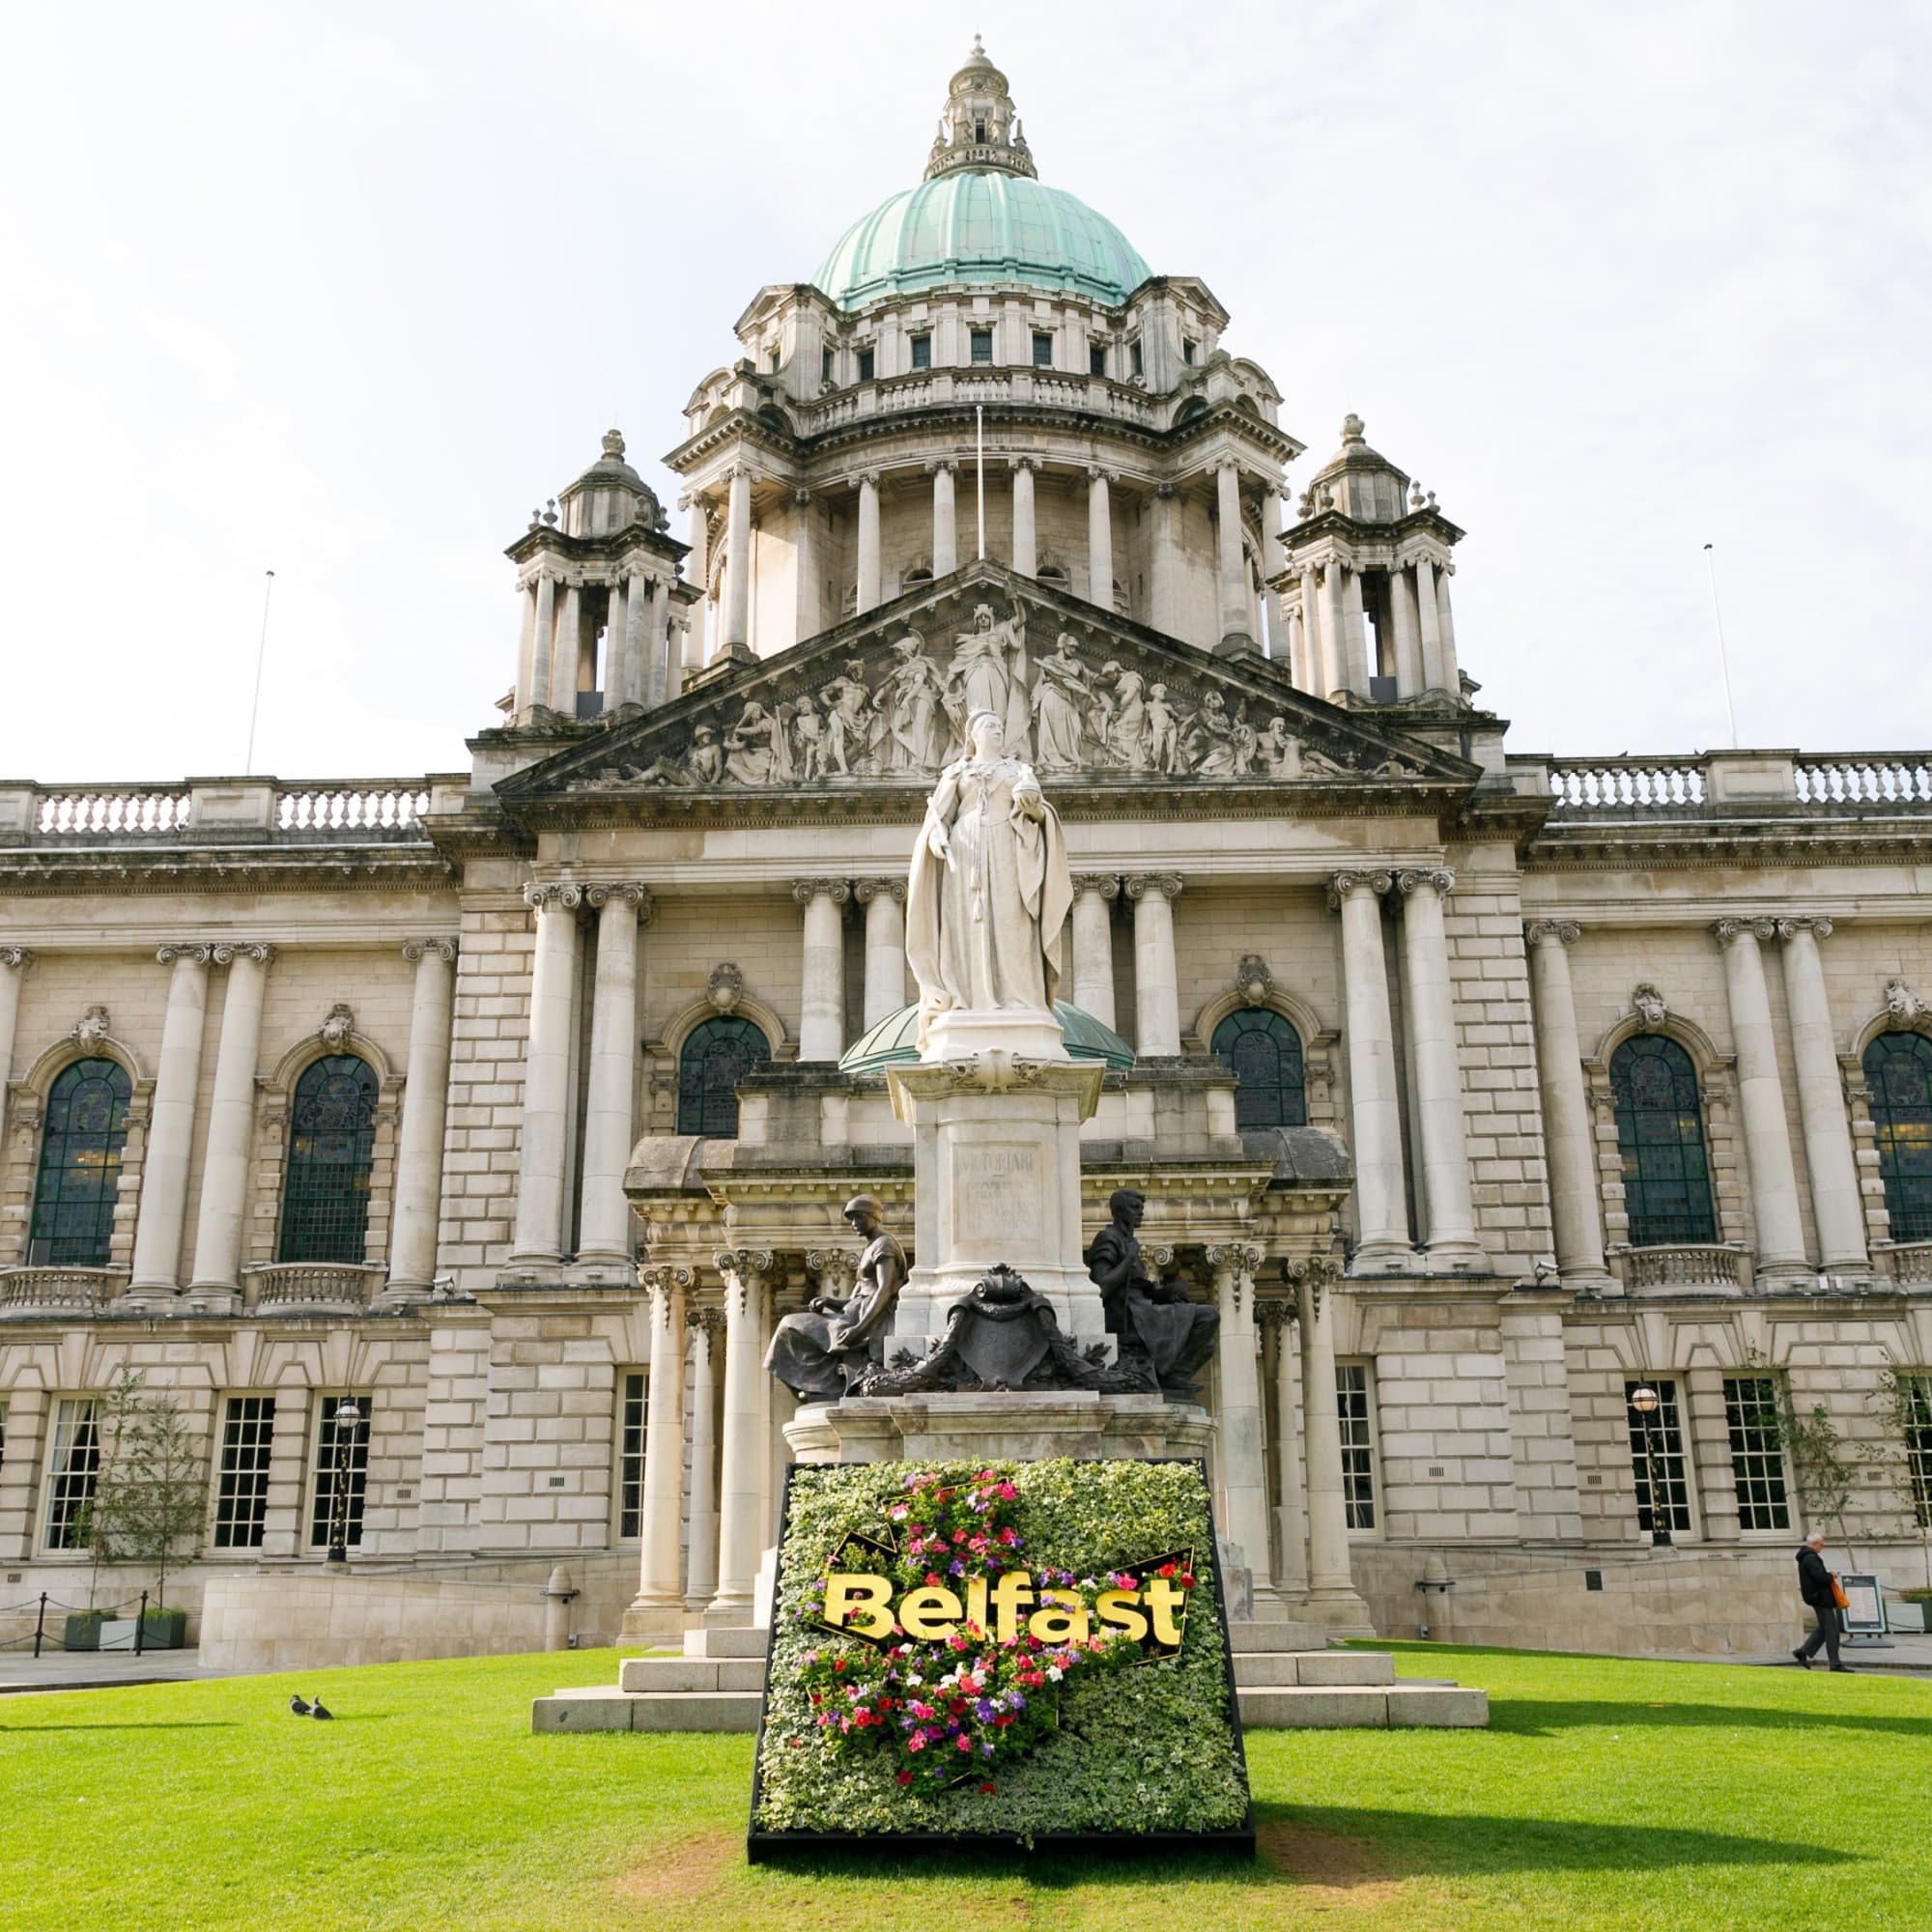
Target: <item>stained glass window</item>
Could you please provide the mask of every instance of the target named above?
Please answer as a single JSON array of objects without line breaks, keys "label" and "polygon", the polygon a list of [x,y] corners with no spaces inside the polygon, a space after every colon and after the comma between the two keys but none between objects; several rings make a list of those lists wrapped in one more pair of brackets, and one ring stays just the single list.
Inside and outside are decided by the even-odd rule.
[{"label": "stained glass window", "polygon": [[1675,1533],[1688,1533],[1691,1527],[1686,1459],[1676,1385],[1669,1378],[1649,1380],[1658,1397],[1657,1408],[1647,1415],[1629,1404],[1629,1398],[1643,1384],[1637,1380],[1626,1381],[1627,1416],[1636,1494],[1638,1526],[1647,1535],[1661,1527]]},{"label": "stained glass window", "polygon": [[746,1073],[770,1060],[770,1047],[764,1033],[753,1022],[737,1014],[720,1014],[703,1020],[684,1040],[679,1062],[678,1133],[734,1139],[738,1128],[737,1086]]},{"label": "stained glass window", "polygon": [[29,1243],[29,1265],[98,1267],[107,1264],[131,1089],[128,1072],[114,1060],[99,1057],[76,1060],[56,1077],[48,1096]]},{"label": "stained glass window", "polygon": [[1727,1430],[1742,1530],[1784,1530],[1790,1525],[1776,1383],[1770,1377],[1724,1378],[1723,1386]]},{"label": "stained glass window", "polygon": [[1303,1047],[1294,1027],[1280,1014],[1268,1009],[1242,1008],[1217,1024],[1211,1038],[1211,1051],[1236,1074],[1239,1083],[1236,1094],[1236,1126],[1241,1131],[1306,1124]]},{"label": "stained glass window", "polygon": [[1684,1048],[1663,1035],[1644,1034],[1626,1040],[1612,1053],[1609,1072],[1622,1162],[1630,1242],[1638,1247],[1717,1241],[1718,1236],[1695,1069]]},{"label": "stained glass window", "polygon": [[358,1264],[364,1261],[378,1088],[377,1074],[365,1061],[354,1055],[327,1055],[311,1064],[298,1079],[293,1098],[277,1260]]},{"label": "stained glass window", "polygon": [[1932,1039],[1917,1032],[1890,1032],[1878,1035],[1864,1051],[1863,1065],[1892,1240],[1932,1240]]}]

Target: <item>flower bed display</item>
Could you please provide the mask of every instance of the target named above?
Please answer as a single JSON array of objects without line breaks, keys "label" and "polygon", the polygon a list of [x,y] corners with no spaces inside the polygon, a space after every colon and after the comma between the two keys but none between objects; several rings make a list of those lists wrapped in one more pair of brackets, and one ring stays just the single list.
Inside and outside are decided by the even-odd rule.
[{"label": "flower bed display", "polygon": [[1029,1463],[897,1463],[793,1468],[788,1485],[749,1845],[753,1860],[794,1846],[876,1837],[1218,1843],[1251,1851],[1253,1831],[1204,1469],[1197,1462],[1057,1461]]}]

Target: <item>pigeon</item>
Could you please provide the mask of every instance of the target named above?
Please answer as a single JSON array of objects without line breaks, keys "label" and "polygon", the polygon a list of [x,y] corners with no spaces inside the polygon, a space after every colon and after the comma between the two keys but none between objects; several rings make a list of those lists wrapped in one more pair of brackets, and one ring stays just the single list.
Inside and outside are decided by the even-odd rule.
[{"label": "pigeon", "polygon": [[295,1693],[289,1700],[289,1709],[291,1713],[299,1717],[305,1717],[312,1715],[312,1708],[298,1693]]},{"label": "pigeon", "polygon": [[326,1707],[319,1696],[311,1708],[309,1715],[316,1719],[331,1719],[334,1714]]}]

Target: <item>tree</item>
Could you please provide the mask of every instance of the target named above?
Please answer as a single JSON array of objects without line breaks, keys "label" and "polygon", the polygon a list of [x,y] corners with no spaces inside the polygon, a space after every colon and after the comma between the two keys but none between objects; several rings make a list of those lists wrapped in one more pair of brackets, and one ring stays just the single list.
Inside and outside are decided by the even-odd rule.
[{"label": "tree", "polygon": [[1880,1374],[1880,1385],[1873,1398],[1874,1405],[1891,1425],[1896,1439],[1876,1447],[1871,1459],[1887,1478],[1902,1506],[1901,1513],[1909,1532],[1915,1530],[1921,1544],[1926,1569],[1926,1588],[1932,1591],[1932,1378],[1889,1366]]},{"label": "tree", "polygon": [[144,1394],[139,1371],[125,1370],[106,1398],[108,1424],[94,1501],[93,1523],[112,1555],[152,1567],[156,1574],[156,1609],[165,1608],[166,1578],[193,1554],[201,1533],[206,1504],[206,1460],[201,1435],[191,1425],[178,1398],[171,1393]]}]

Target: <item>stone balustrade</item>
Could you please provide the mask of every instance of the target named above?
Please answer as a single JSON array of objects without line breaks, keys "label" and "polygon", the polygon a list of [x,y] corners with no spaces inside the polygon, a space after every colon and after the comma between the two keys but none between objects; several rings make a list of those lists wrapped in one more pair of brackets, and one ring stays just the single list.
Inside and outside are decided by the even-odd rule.
[{"label": "stone balustrade", "polygon": [[1846,753],[1824,757],[1801,757],[1796,770],[1797,794],[1801,802],[1810,804],[1925,803],[1932,800],[1932,761],[1920,754],[1878,753]]},{"label": "stone balustrade", "polygon": [[1607,816],[1747,809],[1756,806],[1804,808],[1827,811],[1874,806],[1904,810],[1932,806],[1932,758],[1916,752],[1817,754],[1746,752],[1685,756],[1631,756],[1530,761],[1529,770],[1541,767],[1541,781],[1531,785],[1553,798],[1552,817],[1600,813]]},{"label": "stone balustrade", "polygon": [[33,787],[28,815],[30,829],[37,834],[55,837],[89,836],[164,835],[180,831],[187,823],[191,796],[185,784],[157,785],[87,786],[69,790]]},{"label": "stone balustrade", "polygon": [[414,828],[430,805],[430,789],[418,780],[384,780],[346,783],[335,781],[291,784],[277,789],[273,822],[281,830],[320,831]]},{"label": "stone balustrade", "polygon": [[1883,1272],[1901,1286],[1932,1285],[1932,1239],[1896,1243],[1874,1243],[1873,1258]]},{"label": "stone balustrade", "polygon": [[363,1309],[385,1276],[383,1265],[318,1263],[277,1263],[245,1267],[242,1273],[251,1289],[252,1305],[260,1312],[280,1311]]},{"label": "stone balustrade", "polygon": [[1703,1243],[1609,1250],[1612,1257],[1620,1261],[1628,1291],[1633,1293],[1680,1291],[1711,1291],[1739,1293],[1749,1286],[1752,1276],[1750,1253],[1740,1243]]},{"label": "stone balustrade", "polygon": [[126,1288],[126,1271],[71,1266],[23,1266],[0,1269],[0,1315],[92,1314],[99,1311]]}]

